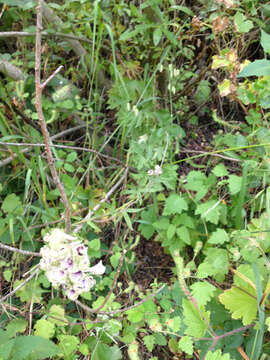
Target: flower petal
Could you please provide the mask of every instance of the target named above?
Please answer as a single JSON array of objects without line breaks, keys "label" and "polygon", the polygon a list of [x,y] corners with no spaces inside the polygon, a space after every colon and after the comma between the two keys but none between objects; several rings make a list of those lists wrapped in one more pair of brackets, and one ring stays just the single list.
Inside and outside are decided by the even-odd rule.
[{"label": "flower petal", "polygon": [[100,275],[104,274],[104,273],[106,269],[106,268],[102,263],[102,261],[99,262],[99,263],[92,267],[90,267],[88,271],[92,274],[95,275]]}]

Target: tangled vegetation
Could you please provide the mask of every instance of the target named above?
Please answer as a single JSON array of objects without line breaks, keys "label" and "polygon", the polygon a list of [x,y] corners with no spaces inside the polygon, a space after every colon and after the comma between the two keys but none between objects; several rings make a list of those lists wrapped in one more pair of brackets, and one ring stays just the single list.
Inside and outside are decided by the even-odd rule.
[{"label": "tangled vegetation", "polygon": [[265,0],[114,0],[23,0],[0,0],[0,169],[1,173],[0,222],[1,311],[0,360],[64,359],[119,360],[195,359],[208,360],[270,360],[270,277],[270,127],[269,123],[270,95],[270,3]]}]

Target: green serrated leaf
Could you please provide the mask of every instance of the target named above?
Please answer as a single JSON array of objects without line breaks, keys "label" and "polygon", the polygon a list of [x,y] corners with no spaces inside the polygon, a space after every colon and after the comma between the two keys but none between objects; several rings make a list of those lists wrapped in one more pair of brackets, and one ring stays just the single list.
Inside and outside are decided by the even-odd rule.
[{"label": "green serrated leaf", "polygon": [[9,213],[13,215],[20,215],[23,213],[23,209],[21,201],[18,196],[15,195],[17,194],[11,194],[6,196],[2,205],[2,209],[5,213]]},{"label": "green serrated leaf", "polygon": [[225,276],[228,272],[229,268],[229,263],[228,256],[226,250],[222,249],[214,248],[209,248],[207,251],[207,255],[204,261],[199,265],[197,274],[198,278],[205,278],[209,276],[214,276],[216,280],[220,282],[224,281]]},{"label": "green serrated leaf", "polygon": [[220,302],[231,312],[233,319],[242,319],[244,325],[248,325],[252,323],[252,321],[256,318],[257,310],[257,306],[256,293],[254,289],[254,293],[249,295],[239,288],[233,286],[232,288],[223,292],[219,297]]},{"label": "green serrated leaf", "polygon": [[215,244],[222,244],[229,241],[229,237],[226,231],[223,229],[218,228],[215,232],[213,232],[208,241],[208,243]]},{"label": "green serrated leaf", "polygon": [[240,192],[242,184],[242,177],[235,175],[229,175],[229,190],[231,195],[234,195]]},{"label": "green serrated leaf", "polygon": [[215,176],[220,177],[227,176],[228,174],[228,172],[225,166],[223,165],[225,164],[219,164],[217,165],[216,165],[212,171]]},{"label": "green serrated leaf", "polygon": [[205,360],[229,360],[231,359],[229,354],[224,354],[223,356],[220,349],[213,352],[209,351],[207,354],[207,357],[206,355]]},{"label": "green serrated leaf", "polygon": [[188,229],[184,226],[179,227],[181,228],[177,228],[176,232],[178,237],[185,243],[189,245],[191,244],[190,234]]},{"label": "green serrated leaf", "polygon": [[[199,312],[195,307],[193,303],[186,299],[183,299],[183,310],[184,322],[187,327],[185,330],[185,334],[193,337],[197,337],[199,338],[204,336],[208,326],[206,322],[202,319],[200,314]],[[201,312],[208,321],[209,321],[210,317],[210,312],[206,312],[204,308],[205,307],[200,307]]]},{"label": "green serrated leaf", "polygon": [[48,321],[58,326],[66,326],[68,323],[67,319],[65,317],[65,312],[64,308],[60,305],[55,305],[55,304],[50,307],[48,317]]},{"label": "green serrated leaf", "polygon": [[73,354],[76,350],[80,342],[79,338],[75,336],[71,335],[62,335],[62,334],[58,336],[59,342],[59,347],[65,356],[66,357],[67,357]]},{"label": "green serrated leaf", "polygon": [[7,326],[6,331],[7,334],[10,338],[15,336],[17,332],[18,333],[23,333],[26,329],[28,324],[26,320],[22,319],[14,319],[9,322]]},{"label": "green serrated leaf", "polygon": [[31,355],[31,360],[41,360],[47,358],[52,358],[59,353],[59,348],[51,341],[38,336],[20,336],[15,339],[15,343],[13,349],[13,359],[20,360],[24,360]]},{"label": "green serrated leaf", "polygon": [[172,331],[174,332],[178,332],[180,329],[181,324],[181,320],[180,316],[176,316],[170,319],[167,319],[165,323],[168,328]]},{"label": "green serrated leaf", "polygon": [[148,351],[152,352],[153,349],[155,344],[155,336],[153,335],[147,335],[143,337],[143,341],[145,345],[148,350]]},{"label": "green serrated leaf", "polygon": [[35,330],[34,333],[35,336],[40,336],[44,338],[49,339],[53,337],[55,332],[55,324],[45,319],[38,319],[34,327]]},{"label": "green serrated leaf", "polygon": [[254,26],[252,22],[249,20],[247,20],[246,16],[240,12],[237,12],[234,17],[234,23],[236,28],[238,32],[243,33],[249,32],[253,27]]},{"label": "green serrated leaf", "polygon": [[155,231],[155,229],[153,225],[154,224],[156,220],[156,216],[154,207],[152,205],[149,209],[142,212],[142,219],[140,222],[139,229],[144,237],[147,239],[150,239],[154,233]]},{"label": "green serrated leaf", "polygon": [[192,294],[196,299],[199,305],[199,306],[206,305],[208,301],[210,301],[212,297],[213,297],[216,291],[216,287],[211,284],[207,282],[197,282],[193,284],[189,287],[192,289]]},{"label": "green serrated leaf", "polygon": [[217,224],[219,220],[220,214],[219,207],[218,209],[219,201],[211,200],[209,201],[198,205],[195,212],[196,215],[200,214],[202,218],[214,224]]},{"label": "green serrated leaf", "polygon": [[175,193],[173,193],[166,199],[165,203],[165,207],[163,213],[163,215],[180,214],[184,211],[182,210],[187,210],[188,208],[187,202],[179,195]]},{"label": "green serrated leaf", "polygon": [[186,353],[186,354],[191,355],[193,354],[193,342],[191,337],[187,336],[183,336],[179,342],[178,343],[180,349]]},{"label": "green serrated leaf", "polygon": [[143,306],[139,306],[135,308],[127,311],[128,319],[130,322],[135,323],[140,322],[144,317],[144,308]]}]

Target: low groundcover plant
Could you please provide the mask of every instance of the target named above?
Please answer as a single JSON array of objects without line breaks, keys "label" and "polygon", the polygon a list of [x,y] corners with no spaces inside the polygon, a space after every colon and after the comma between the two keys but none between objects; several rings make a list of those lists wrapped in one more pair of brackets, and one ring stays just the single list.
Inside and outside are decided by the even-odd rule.
[{"label": "low groundcover plant", "polygon": [[87,247],[77,238],[67,234],[59,229],[54,229],[49,234],[44,235],[44,241],[48,244],[39,249],[42,256],[40,263],[41,269],[45,271],[46,276],[54,288],[58,288],[61,286],[69,300],[76,300],[80,294],[89,291],[95,284],[95,279],[90,275],[101,275],[106,271],[101,261],[96,265],[90,268],[90,263],[87,251]]}]

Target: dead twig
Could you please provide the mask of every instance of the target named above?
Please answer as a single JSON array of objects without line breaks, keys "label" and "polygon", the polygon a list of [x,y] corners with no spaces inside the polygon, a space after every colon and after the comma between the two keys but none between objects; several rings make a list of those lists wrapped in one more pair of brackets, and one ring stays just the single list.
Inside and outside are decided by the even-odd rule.
[{"label": "dead twig", "polygon": [[70,208],[67,196],[63,185],[60,180],[55,167],[51,148],[51,144],[50,137],[46,124],[42,108],[42,88],[40,76],[41,68],[41,42],[42,20],[42,12],[43,0],[38,0],[37,13],[36,36],[36,47],[35,54],[36,58],[35,63],[35,74],[36,96],[36,102],[35,104],[43,136],[44,137],[45,149],[47,155],[48,163],[54,181],[60,193],[65,209],[65,231],[69,234],[71,227],[71,219],[70,221],[71,213]]}]

